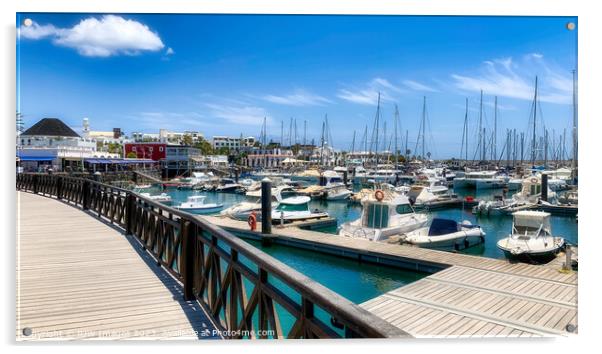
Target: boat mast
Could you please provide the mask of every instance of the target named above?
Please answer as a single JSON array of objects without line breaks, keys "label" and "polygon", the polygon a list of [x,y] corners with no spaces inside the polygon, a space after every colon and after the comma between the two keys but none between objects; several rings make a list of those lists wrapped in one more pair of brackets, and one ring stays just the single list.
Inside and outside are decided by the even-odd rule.
[{"label": "boat mast", "polygon": [[576,71],[574,70],[572,71],[573,77],[573,156],[571,164],[571,168],[573,177],[573,179],[577,176],[577,172],[576,172],[578,152],[577,147],[578,149],[577,138],[577,117],[578,113],[577,108],[577,100]]},{"label": "boat mast", "polygon": [[460,157],[461,159],[464,152],[465,156],[465,162],[468,161],[468,98],[466,98],[466,104],[464,122],[462,139],[461,152]]},{"label": "boat mast", "polygon": [[493,134],[492,151],[493,160],[495,160],[497,155],[497,96],[495,96],[494,101],[494,130]]},{"label": "boat mast", "polygon": [[425,159],[425,131],[426,111],[426,96],[424,96],[423,99],[423,103],[422,122],[422,157],[424,161]]},{"label": "boat mast", "polygon": [[375,158],[376,166],[374,167],[378,168],[379,157],[378,154],[379,140],[378,142],[379,134],[379,126],[380,106],[380,91],[378,94],[377,104],[377,108],[375,120],[376,131],[375,132],[375,140],[376,138],[375,145],[375,154],[376,154]]},{"label": "boat mast", "polygon": [[535,85],[533,111],[533,127],[532,146],[531,163],[533,168],[535,166],[536,152],[536,119],[537,105],[538,83],[538,78],[536,75],[535,81]]},{"label": "boat mast", "polygon": [[394,141],[395,157],[395,162],[394,164],[396,170],[397,166],[397,165],[399,161],[398,140],[398,127],[399,113],[397,104],[395,104],[394,128],[394,135],[395,143]]},{"label": "boat mast", "polygon": [[405,147],[404,156],[406,156],[406,163],[409,159],[408,144],[408,130],[406,129],[405,143]]},{"label": "boat mast", "polygon": [[[482,132],[482,124],[483,104],[483,92],[481,89],[480,94],[480,104],[479,123],[478,130],[479,136],[479,140],[478,147],[482,148],[484,152],[484,138]],[[484,157],[482,152],[480,160],[484,160]]]}]

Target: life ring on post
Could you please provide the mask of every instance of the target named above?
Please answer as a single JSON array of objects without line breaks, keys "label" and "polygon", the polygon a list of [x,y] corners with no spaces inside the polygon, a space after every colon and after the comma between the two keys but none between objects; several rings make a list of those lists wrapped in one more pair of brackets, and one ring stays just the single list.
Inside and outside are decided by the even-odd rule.
[{"label": "life ring on post", "polygon": [[248,224],[250,227],[251,231],[255,231],[256,229],[257,223],[257,219],[256,214],[257,213],[253,212],[249,215],[248,220]]},{"label": "life ring on post", "polygon": [[377,201],[381,202],[384,198],[384,192],[381,190],[376,190],[374,194],[375,197]]}]

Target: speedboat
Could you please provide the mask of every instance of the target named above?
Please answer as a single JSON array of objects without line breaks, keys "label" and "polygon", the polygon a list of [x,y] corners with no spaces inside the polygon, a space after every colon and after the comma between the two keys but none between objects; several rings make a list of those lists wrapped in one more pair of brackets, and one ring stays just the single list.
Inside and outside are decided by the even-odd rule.
[{"label": "speedboat", "polygon": [[326,217],[330,215],[327,212],[318,210],[311,211],[309,205],[311,198],[307,196],[297,196],[291,197],[282,200],[276,209],[272,210],[272,219],[274,223],[279,221],[286,222],[291,222],[297,220],[305,220]]},{"label": "speedboat", "polygon": [[220,185],[218,185],[215,189],[216,192],[223,192],[236,193],[244,191],[244,187],[240,184],[235,182],[233,179],[227,178],[222,178],[221,181]]},{"label": "speedboat", "polygon": [[[244,201],[230,207],[220,212],[220,215],[229,217],[233,219],[241,220],[245,220],[254,212],[260,217],[262,207],[261,202],[261,190],[246,192],[247,201]],[[272,210],[278,207],[282,199],[281,192],[289,187],[282,186],[272,188],[271,195],[271,200]]]},{"label": "speedboat", "polygon": [[341,236],[366,239],[379,242],[386,242],[390,237],[413,231],[426,225],[428,221],[427,215],[415,213],[407,196],[395,192],[378,190],[368,195],[361,200],[362,212],[360,218],[343,224],[337,234]]},{"label": "speedboat", "polygon": [[418,205],[428,204],[437,201],[449,199],[451,198],[448,187],[443,184],[446,183],[439,180],[422,178],[417,180],[416,184],[412,185],[406,193],[412,202]]},{"label": "speedboat", "polygon": [[333,201],[338,201],[345,200],[349,199],[352,194],[352,192],[344,185],[339,185],[341,186],[337,186],[327,189],[326,192],[326,200]]},{"label": "speedboat", "polygon": [[561,204],[570,205],[578,205],[578,190],[570,190],[572,191],[568,191],[563,194],[558,198],[558,202]]},{"label": "speedboat", "polygon": [[176,208],[184,211],[193,212],[215,212],[219,210],[223,207],[223,204],[209,203],[204,203],[206,196],[195,195],[191,196],[188,196],[187,200],[176,207]]},{"label": "speedboat", "polygon": [[403,235],[400,241],[425,248],[449,249],[458,250],[465,249],[484,242],[485,233],[479,225],[472,225],[467,219],[461,223],[448,219],[434,218],[429,227],[423,227]]},{"label": "speedboat", "polygon": [[150,193],[144,192],[145,193],[140,193],[140,195],[146,198],[148,198],[154,201],[160,202],[165,204],[169,204],[173,201],[172,200],[171,196],[165,193],[161,193],[157,195],[151,195]]},{"label": "speedboat", "polygon": [[513,216],[512,232],[509,236],[497,242],[497,247],[502,250],[507,258],[530,263],[546,263],[550,261],[564,248],[565,244],[564,238],[552,235],[550,220],[550,213],[538,211],[519,211],[512,214]]}]

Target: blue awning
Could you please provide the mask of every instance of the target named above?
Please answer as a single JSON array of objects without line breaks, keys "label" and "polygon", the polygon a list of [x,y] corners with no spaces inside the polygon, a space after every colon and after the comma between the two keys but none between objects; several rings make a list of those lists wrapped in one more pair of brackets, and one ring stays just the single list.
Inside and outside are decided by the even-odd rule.
[{"label": "blue awning", "polygon": [[18,156],[21,162],[22,161],[51,161],[55,159],[55,157],[53,156]]},{"label": "blue awning", "polygon": [[84,161],[91,164],[126,164],[147,163],[152,163],[155,161],[148,159],[114,159],[92,158],[85,158]]}]

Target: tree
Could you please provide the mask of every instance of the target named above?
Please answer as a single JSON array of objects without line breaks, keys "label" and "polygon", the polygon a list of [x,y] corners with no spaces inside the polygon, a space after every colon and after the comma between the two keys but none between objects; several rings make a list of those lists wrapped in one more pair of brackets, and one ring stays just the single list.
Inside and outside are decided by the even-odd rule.
[{"label": "tree", "polygon": [[208,141],[201,137],[200,136],[198,142],[193,146],[201,150],[202,155],[212,155],[214,154],[214,150],[212,146]]},{"label": "tree", "polygon": [[182,144],[188,146],[192,146],[193,144],[193,140],[191,135],[189,134],[184,134],[182,138]]}]

